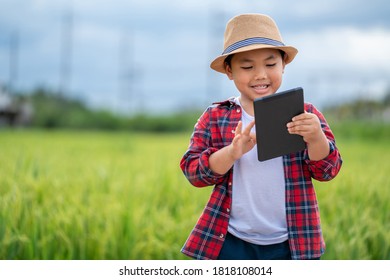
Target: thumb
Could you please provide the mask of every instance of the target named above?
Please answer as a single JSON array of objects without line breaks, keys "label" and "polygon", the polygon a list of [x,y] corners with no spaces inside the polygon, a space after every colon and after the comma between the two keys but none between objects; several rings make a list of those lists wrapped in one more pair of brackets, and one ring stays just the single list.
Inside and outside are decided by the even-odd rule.
[{"label": "thumb", "polygon": [[232,144],[235,145],[236,145],[239,140],[240,142],[241,136],[241,134],[236,135],[233,139]]}]

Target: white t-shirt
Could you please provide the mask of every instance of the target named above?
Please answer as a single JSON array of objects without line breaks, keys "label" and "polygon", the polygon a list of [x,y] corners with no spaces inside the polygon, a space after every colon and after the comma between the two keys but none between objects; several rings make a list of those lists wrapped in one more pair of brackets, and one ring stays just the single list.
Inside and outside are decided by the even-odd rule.
[{"label": "white t-shirt", "polygon": [[[285,185],[283,161],[282,157],[276,158],[262,162],[258,161],[257,154],[257,145],[251,150],[234,163],[233,172],[232,203],[230,220],[228,229],[230,233],[239,238],[248,242],[261,245],[267,245],[280,243],[288,239],[285,205]],[[243,129],[254,119],[242,109],[242,119]],[[235,102],[241,106],[238,97]]]}]

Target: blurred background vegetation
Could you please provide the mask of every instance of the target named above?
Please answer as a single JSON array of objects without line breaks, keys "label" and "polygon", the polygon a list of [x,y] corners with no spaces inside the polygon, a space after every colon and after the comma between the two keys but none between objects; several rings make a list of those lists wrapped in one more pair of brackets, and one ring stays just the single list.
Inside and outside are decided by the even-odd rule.
[{"label": "blurred background vegetation", "polygon": [[[116,114],[112,111],[91,109],[82,101],[65,96],[57,92],[42,88],[37,88],[30,92],[13,94],[7,106],[0,107],[0,125],[4,127],[9,126],[48,129],[86,129],[119,131],[160,132],[179,132],[192,130],[195,122],[202,112],[198,110],[190,111],[177,111],[171,114],[154,115],[139,113],[130,117],[123,114]],[[381,137],[390,138],[390,89],[381,100],[358,99],[345,103],[326,107],[321,110],[336,131],[342,128],[342,134],[346,137],[361,136],[370,138]]]},{"label": "blurred background vegetation", "polygon": [[10,101],[0,109],[0,126],[7,127],[26,127],[46,129],[74,129],[115,130],[141,131],[156,132],[173,132],[184,131],[192,128],[195,121],[201,112],[177,112],[171,115],[162,115],[138,114],[130,117],[123,114],[115,114],[112,110],[92,109],[79,100],[71,98],[53,91],[42,88],[38,88],[30,92],[8,95]]}]

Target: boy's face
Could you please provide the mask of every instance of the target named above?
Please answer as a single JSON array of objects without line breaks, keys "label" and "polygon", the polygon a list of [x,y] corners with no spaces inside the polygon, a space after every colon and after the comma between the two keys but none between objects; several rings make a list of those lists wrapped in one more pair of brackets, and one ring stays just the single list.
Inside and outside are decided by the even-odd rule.
[{"label": "boy's face", "polygon": [[231,61],[231,66],[226,65],[225,67],[227,75],[231,81],[232,79],[241,94],[241,102],[253,102],[254,99],[275,93],[279,88],[282,82],[282,77],[285,65],[285,63],[279,50],[273,49],[259,49],[255,50],[234,54]]}]

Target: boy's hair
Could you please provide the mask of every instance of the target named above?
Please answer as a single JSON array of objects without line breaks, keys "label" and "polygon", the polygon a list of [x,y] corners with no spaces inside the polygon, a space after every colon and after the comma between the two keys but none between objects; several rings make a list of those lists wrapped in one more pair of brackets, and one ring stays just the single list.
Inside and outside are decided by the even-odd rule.
[{"label": "boy's hair", "polygon": [[[224,65],[226,65],[230,67],[231,69],[231,61],[234,55],[235,54],[230,54],[232,55],[229,55],[225,58],[224,63]],[[283,61],[284,57],[285,59],[285,52],[281,50],[279,50],[280,53]]]}]

